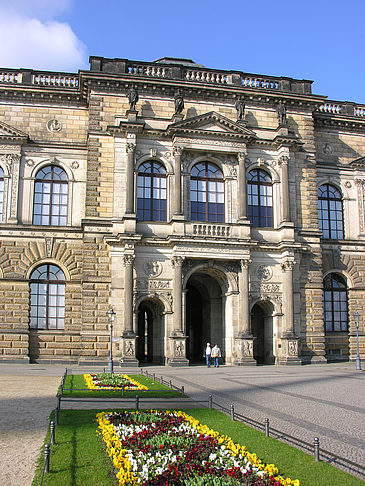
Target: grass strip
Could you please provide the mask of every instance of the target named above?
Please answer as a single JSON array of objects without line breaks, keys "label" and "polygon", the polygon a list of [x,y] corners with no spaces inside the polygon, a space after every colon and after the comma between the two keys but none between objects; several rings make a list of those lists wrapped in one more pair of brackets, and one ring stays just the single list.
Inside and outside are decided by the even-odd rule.
[{"label": "grass strip", "polygon": [[[122,390],[87,390],[83,375],[67,375],[64,388],[63,396],[67,397],[82,398],[122,398]],[[129,398],[137,395],[141,397],[162,398],[174,398],[183,396],[181,392],[174,390],[172,390],[168,387],[143,375],[127,375],[129,376],[148,388],[148,390],[138,390],[132,391],[126,390],[124,393],[124,397]],[[60,393],[60,387],[57,392]]]},{"label": "grass strip", "polygon": [[[103,442],[97,433],[96,414],[100,411],[107,411],[103,410],[60,410],[59,424],[56,428],[56,445],[51,447],[50,472],[44,476],[43,486],[82,486],[94,484],[100,486],[116,486],[118,482],[114,474],[111,461],[103,451]],[[262,461],[275,464],[279,469],[281,475],[295,479],[299,479],[301,486],[360,486],[365,482],[324,462],[315,463],[313,457],[273,438],[266,438],[264,434],[239,422],[232,422],[229,417],[216,410],[202,409],[189,409],[184,411],[223,435],[228,435],[236,442],[246,446],[249,451],[257,454]],[[32,485],[39,486],[43,465],[43,448]],[[49,431],[46,437],[45,443],[49,442]]]}]

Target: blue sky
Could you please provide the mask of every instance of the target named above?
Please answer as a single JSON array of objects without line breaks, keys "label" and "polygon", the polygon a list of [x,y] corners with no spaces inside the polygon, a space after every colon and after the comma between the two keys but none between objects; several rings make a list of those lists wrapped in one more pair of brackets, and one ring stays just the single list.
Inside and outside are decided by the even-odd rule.
[{"label": "blue sky", "polygon": [[88,57],[92,55],[150,61],[166,56],[189,58],[208,67],[254,73],[314,80],[313,93],[327,95],[330,100],[347,100],[365,104],[365,68],[363,30],[365,0],[300,0],[194,0],[176,2],[164,0],[140,0],[136,2],[121,0],[56,0],[0,0],[0,67],[29,67],[35,69],[71,71],[88,68]]}]

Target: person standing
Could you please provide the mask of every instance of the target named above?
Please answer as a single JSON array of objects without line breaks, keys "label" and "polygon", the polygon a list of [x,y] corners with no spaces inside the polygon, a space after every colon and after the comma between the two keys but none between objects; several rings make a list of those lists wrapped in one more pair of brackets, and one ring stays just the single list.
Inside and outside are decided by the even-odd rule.
[{"label": "person standing", "polygon": [[219,367],[219,359],[221,356],[221,351],[217,344],[213,347],[211,354],[212,357],[214,362],[214,367]]},{"label": "person standing", "polygon": [[206,358],[206,363],[208,368],[210,367],[211,361],[211,354],[212,350],[209,341],[206,346],[204,354]]}]

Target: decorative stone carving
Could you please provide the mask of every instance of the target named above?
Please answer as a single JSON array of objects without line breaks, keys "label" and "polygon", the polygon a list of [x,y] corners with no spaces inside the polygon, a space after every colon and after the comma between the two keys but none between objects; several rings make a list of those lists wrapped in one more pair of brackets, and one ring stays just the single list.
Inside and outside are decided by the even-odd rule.
[{"label": "decorative stone carving", "polygon": [[160,275],[162,271],[162,264],[159,262],[156,261],[152,262],[145,262],[144,267],[144,271],[147,276],[156,277]]},{"label": "decorative stone carving", "polygon": [[182,340],[175,340],[174,343],[174,357],[178,357],[178,358],[186,356],[185,355],[185,342]]},{"label": "decorative stone carving", "polygon": [[259,265],[256,270],[256,274],[259,280],[263,280],[266,281],[271,279],[273,273],[272,268],[264,265]]},{"label": "decorative stone carving", "polygon": [[130,356],[130,357],[135,355],[135,348],[134,346],[135,344],[133,340],[125,340],[124,343],[124,355],[126,356]]},{"label": "decorative stone carving", "polygon": [[51,258],[53,249],[54,239],[53,237],[47,237],[45,238],[46,254],[48,258]]},{"label": "decorative stone carving", "polygon": [[331,155],[333,153],[333,149],[332,145],[328,142],[325,142],[322,147],[322,149],[323,153],[327,155]]},{"label": "decorative stone carving", "polygon": [[350,181],[346,181],[345,183],[345,187],[349,189],[353,186],[352,185]]},{"label": "decorative stone carving", "polygon": [[184,259],[184,257],[180,256],[175,256],[171,258],[171,262],[173,267],[177,267],[179,266],[181,267],[183,263]]},{"label": "decorative stone carving", "polygon": [[290,158],[288,155],[281,155],[278,160],[278,164],[280,167],[286,165],[288,165]]},{"label": "decorative stone carving", "polygon": [[57,132],[61,131],[62,127],[62,126],[61,122],[57,119],[53,118],[48,121],[46,125],[48,131],[51,132]]},{"label": "decorative stone carving", "polygon": [[365,227],[364,218],[364,183],[365,181],[361,179],[355,179],[355,183],[357,187],[358,202],[359,214],[359,225],[360,233],[364,233],[365,230],[364,225]]},{"label": "decorative stone carving", "polygon": [[288,261],[283,262],[280,264],[282,272],[291,271],[294,269],[295,263],[295,262],[291,260],[286,260]]},{"label": "decorative stone carving", "polygon": [[73,161],[71,165],[71,167],[75,170],[79,168],[79,163],[77,161]]},{"label": "decorative stone carving", "polygon": [[26,161],[26,165],[29,167],[33,167],[35,164],[34,160],[30,159],[27,159]]},{"label": "decorative stone carving", "polygon": [[157,157],[157,149],[155,148],[150,148],[150,157]]},{"label": "decorative stone carving", "polygon": [[298,356],[298,345],[297,340],[289,340],[288,343],[288,355],[291,356]]},{"label": "decorative stone carving", "polygon": [[133,255],[124,255],[123,257],[123,261],[125,266],[130,265],[132,265],[135,258],[135,256]]},{"label": "decorative stone carving", "polygon": [[134,143],[130,143],[129,141],[126,145],[126,152],[128,153],[132,153],[134,152],[136,148],[136,144]]}]

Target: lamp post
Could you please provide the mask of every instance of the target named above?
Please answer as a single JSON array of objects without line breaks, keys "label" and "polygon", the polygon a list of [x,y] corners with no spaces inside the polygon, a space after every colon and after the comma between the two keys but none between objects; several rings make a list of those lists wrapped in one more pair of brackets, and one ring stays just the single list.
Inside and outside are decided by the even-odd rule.
[{"label": "lamp post", "polygon": [[357,346],[356,365],[356,370],[361,370],[361,363],[359,351],[359,316],[360,318],[359,312],[356,311],[354,314],[354,318],[356,326],[356,330]]},{"label": "lamp post", "polygon": [[110,346],[109,363],[109,367],[108,369],[109,373],[113,373],[113,354],[112,350],[113,342],[113,322],[116,314],[112,307],[109,312],[108,312],[110,324]]}]

